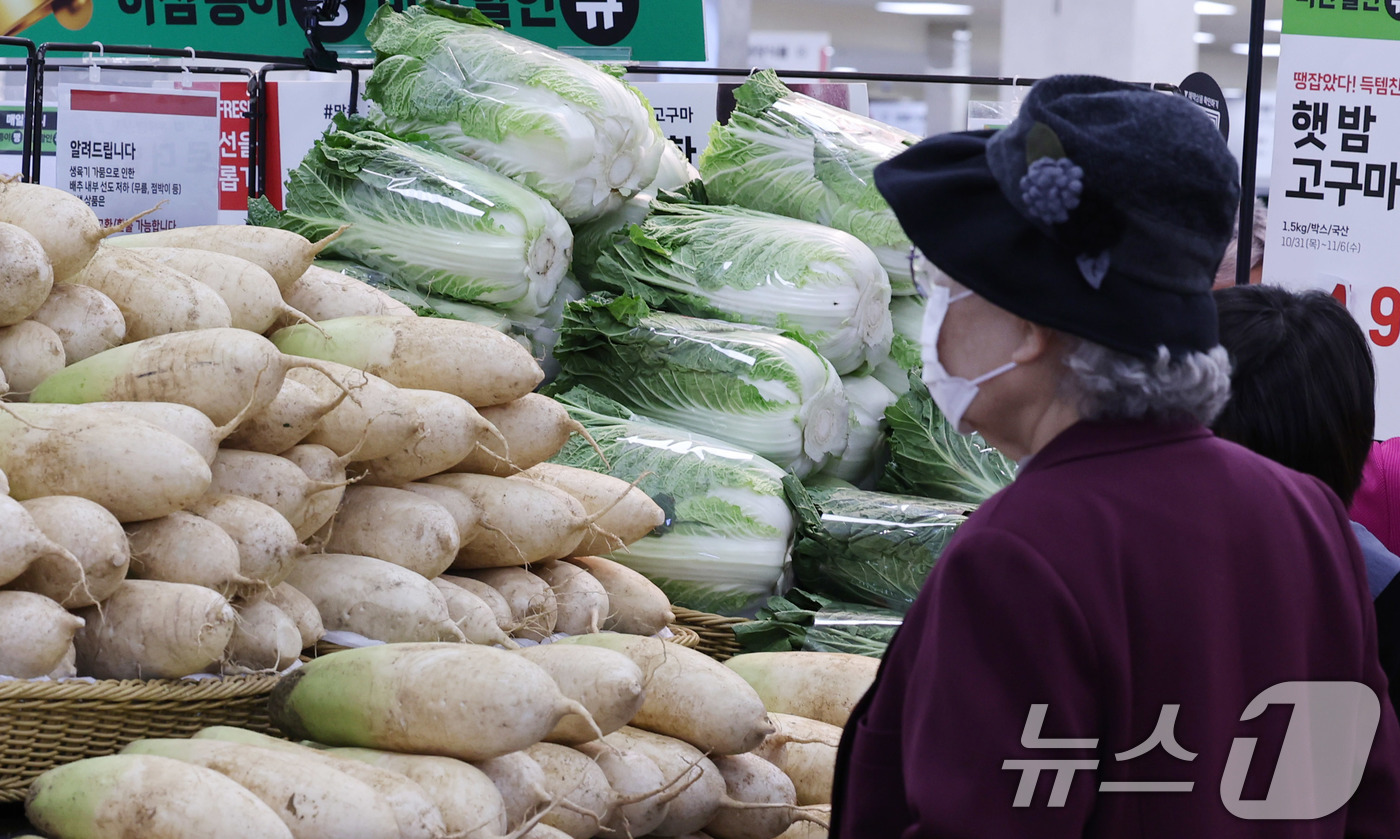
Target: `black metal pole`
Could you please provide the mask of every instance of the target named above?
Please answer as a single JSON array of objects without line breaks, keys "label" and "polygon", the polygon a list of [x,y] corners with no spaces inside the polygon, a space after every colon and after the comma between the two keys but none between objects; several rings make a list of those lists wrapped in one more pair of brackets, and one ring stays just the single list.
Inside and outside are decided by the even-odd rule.
[{"label": "black metal pole", "polygon": [[[943,84],[956,84],[980,86],[1032,86],[1038,79],[1023,77],[970,76],[940,74],[909,74],[821,71],[774,70],[779,77],[797,79],[835,81]],[[625,66],[627,73],[638,74],[690,76],[718,76],[747,77],[755,72],[754,68],[677,67],[639,64],[629,64]],[[1176,85],[1161,83],[1138,83],[1142,86],[1169,92],[1176,92]]]},{"label": "black metal pole", "polygon": [[1263,68],[1264,25],[1266,16],[1266,0],[1252,0],[1246,95],[1246,110],[1243,145],[1236,285],[1247,285],[1250,279],[1253,236],[1260,113],[1260,102]]}]

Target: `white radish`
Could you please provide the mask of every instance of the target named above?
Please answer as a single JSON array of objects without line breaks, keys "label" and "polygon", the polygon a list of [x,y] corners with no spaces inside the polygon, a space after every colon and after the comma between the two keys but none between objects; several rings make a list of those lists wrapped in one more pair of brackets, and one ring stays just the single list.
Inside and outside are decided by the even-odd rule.
[{"label": "white radish", "polygon": [[76,658],[77,654],[75,645],[70,642],[59,664],[47,674],[49,679],[56,681],[77,677]]},{"label": "white radish", "polygon": [[260,333],[267,331],[280,316],[287,316],[300,321],[311,320],[284,301],[276,281],[266,270],[254,263],[236,256],[198,249],[170,247],[134,247],[131,252],[180,272],[211,288],[228,306],[233,327]]},{"label": "white radish", "polygon": [[195,585],[143,580],[125,580],[119,589],[101,604],[84,608],[76,614],[87,622],[75,640],[80,674],[105,679],[178,678],[202,671],[218,661],[232,636],[236,615],[226,599],[210,589]]},{"label": "white radish", "polygon": [[275,605],[291,618],[296,626],[300,636],[302,649],[312,648],[325,634],[324,625],[314,603],[302,593],[288,583],[283,582],[264,592],[255,595],[247,601],[265,600]]},{"label": "white radish", "polygon": [[530,393],[543,379],[543,372],[528,351],[510,337],[485,326],[450,319],[373,316],[327,320],[317,326],[299,325],[277,331],[271,339],[283,352],[345,364],[382,377],[400,387],[442,391],[461,397],[478,408],[505,403]]},{"label": "white radish", "polygon": [[844,727],[853,708],[873,683],[880,663],[878,659],[855,654],[793,651],[773,653],[747,653],[729,659],[724,664],[751,685],[769,711],[796,715]]},{"label": "white radish", "polygon": [[0,221],[22,227],[36,239],[47,255],[52,266],[54,282],[64,282],[87,266],[104,238],[124,229],[141,216],[134,217],[109,228],[103,228],[93,211],[81,199],[55,188],[15,181],[0,183]]},{"label": "white radish", "polygon": [[436,806],[448,836],[464,839],[497,839],[507,832],[507,814],[502,796],[488,776],[471,764],[450,757],[404,754],[370,749],[350,748],[329,749],[325,754],[361,762],[380,769],[401,775],[416,783]]},{"label": "white radish", "polygon": [[575,550],[580,555],[595,555],[617,551],[647,535],[665,522],[664,510],[640,489],[612,476],[558,464],[541,463],[523,472],[519,477],[527,477],[558,488],[579,500],[590,516],[597,516],[597,520]]},{"label": "white radish", "polygon": [[357,746],[420,754],[432,754],[468,760],[484,760],[526,748],[546,735],[565,714],[587,712],[562,695],[547,672],[518,655],[491,647],[466,644],[389,644],[346,650],[312,660],[277,684],[268,703],[271,719],[292,738],[342,746]]},{"label": "white radish", "polygon": [[547,671],[555,680],[564,695],[579,702],[589,713],[594,725],[589,725],[578,717],[565,717],[546,738],[550,742],[573,745],[597,739],[595,728],[607,734],[628,724],[642,706],[645,694],[644,677],[640,667],[625,655],[601,648],[545,644],[520,649],[518,653]]},{"label": "white radish", "polygon": [[831,804],[835,765],[842,729],[830,724],[791,715],[770,712],[769,717],[777,729],[752,753],[776,765],[794,783],[797,805]]},{"label": "white radish", "polygon": [[462,639],[462,633],[451,620],[443,596],[434,584],[416,573],[384,561],[367,557],[332,554],[316,554],[305,557],[295,564],[288,581],[315,603],[326,629],[350,631],[372,639],[392,643]]},{"label": "white radish", "polygon": [[609,611],[602,628],[606,630],[635,635],[654,635],[676,621],[670,602],[665,593],[643,575],[612,560],[590,556],[576,556],[565,561],[585,570],[602,584],[608,595]]},{"label": "white radish", "polygon": [[774,730],[760,697],[742,678],[705,654],[654,638],[608,633],[567,637],[557,643],[597,646],[623,653],[635,661],[645,675],[646,696],[642,706],[632,721],[632,726],[684,740],[710,754],[737,754],[753,750]]},{"label": "white radish", "polygon": [[75,633],[83,626],[83,620],[71,614],[55,601],[38,594],[22,591],[0,591],[0,675],[24,679],[43,677],[59,667],[72,644]]},{"label": "white radish", "polygon": [[509,450],[496,438],[483,438],[476,449],[451,470],[506,477],[550,459],[559,453],[573,433],[587,433],[583,426],[573,419],[562,405],[552,398],[536,393],[530,393],[510,402],[479,409],[480,415],[498,430]]},{"label": "white radish", "polygon": [[128,744],[121,753],[169,757],[214,770],[237,782],[273,809],[297,839],[398,839],[400,832],[392,808],[372,787],[340,770],[297,754],[262,747],[209,739],[147,739]]},{"label": "white radish", "polygon": [[431,499],[409,491],[378,486],[354,486],[346,489],[340,508],[331,521],[318,535],[327,552],[374,557],[404,567],[430,579],[439,575],[453,564],[460,546],[459,527],[449,511]]},{"label": "white radish", "polygon": [[367,785],[382,797],[393,813],[402,839],[445,839],[447,832],[442,816],[424,788],[404,774],[349,755],[342,751],[318,749],[245,729],[225,726],[211,726],[197,732],[192,739],[237,743],[274,750],[342,772]]},{"label": "white radish", "polygon": [[716,839],[775,839],[796,821],[816,820],[824,826],[825,822],[820,816],[809,813],[796,806],[796,793],[791,781],[780,769],[751,753],[713,758],[714,763],[726,781],[726,797],[713,820],[705,826],[705,831]]},{"label": "white radish", "polygon": [[210,769],[163,757],[121,754],[85,759],[56,767],[35,778],[25,802],[25,814],[30,823],[49,836],[76,837],[126,836],[147,839],[180,839],[197,836],[201,839],[293,839],[293,835],[270,807],[238,783]]},{"label": "white radish", "polygon": [[243,594],[278,585],[288,576],[294,563],[306,550],[300,543],[291,524],[273,508],[254,499],[233,495],[210,495],[200,499],[189,510],[216,525],[228,534],[237,549],[240,575],[248,582],[236,591]]},{"label": "white radish", "polygon": [[473,594],[489,607],[499,628],[506,633],[514,632],[517,627],[509,602],[500,592],[485,582],[467,577],[456,575],[445,575],[440,578],[458,586]]},{"label": "white radish", "polygon": [[235,672],[242,670],[250,671],[283,670],[297,660],[302,650],[301,637],[293,620],[275,605],[265,600],[257,600],[235,607],[238,619],[223,660]]},{"label": "white radish", "polygon": [[340,456],[353,455],[366,461],[386,456],[408,444],[417,435],[416,412],[402,397],[399,389],[380,378],[346,366],[326,362],[316,370],[291,370],[288,377],[312,389],[320,399],[332,399],[346,391],[350,394],[324,415],[303,442],[326,446]]},{"label": "white radish", "polygon": [[608,816],[599,835],[625,837],[646,836],[665,820],[671,798],[675,796],[656,763],[639,752],[623,750],[599,741],[575,745],[577,750],[595,762],[605,775],[614,794]]},{"label": "white radish", "polygon": [[356,316],[383,315],[406,317],[417,316],[410,307],[378,289],[362,281],[317,265],[312,265],[294,282],[284,290],[283,296],[287,304],[317,321]]},{"label": "white radish", "polygon": [[546,786],[546,779],[543,771],[538,764],[523,751],[516,751],[486,760],[477,761],[472,765],[484,774],[501,796],[507,818],[507,828],[511,831],[517,831],[529,820],[551,802]]},{"label": "white radish", "polygon": [[545,787],[551,798],[561,800],[565,805],[547,813],[540,822],[562,831],[575,839],[587,839],[598,834],[602,825],[610,815],[613,792],[606,775],[591,759],[576,750],[549,743],[540,743],[526,749],[525,753],[541,767],[545,777]]},{"label": "white radish", "polygon": [[652,834],[658,836],[681,836],[697,832],[713,819],[726,795],[725,781],[716,766],[701,751],[682,741],[634,728],[629,726],[607,735],[602,742],[623,751],[640,753],[653,761],[666,779],[677,779],[663,822],[652,829]]},{"label": "white radish", "polygon": [[192,513],[181,511],[165,517],[128,526],[127,531],[131,551],[130,574],[132,578],[204,586],[228,597],[238,590],[246,589],[252,581],[241,575],[238,546],[230,536],[215,523]]},{"label": "white radish", "polygon": [[65,364],[65,354],[61,339],[52,329],[36,321],[22,321],[12,326],[0,327],[0,369],[5,370],[10,390],[9,399],[22,401],[44,380],[53,374],[62,370]]},{"label": "white radish", "polygon": [[81,573],[82,565],[66,549],[45,534],[20,502],[6,496],[0,496],[0,586],[19,577],[35,562],[67,563],[73,574]]},{"label": "white radish", "polygon": [[591,523],[583,506],[570,496],[546,485],[523,479],[467,474],[440,475],[425,479],[426,483],[449,487],[466,493],[482,511],[482,530],[462,547],[454,568],[466,570],[515,566],[571,555]]},{"label": "white radish", "polygon": [[112,594],[126,577],[130,557],[127,537],[119,521],[101,505],[83,498],[67,496],[50,496],[24,501],[23,506],[39,529],[55,543],[68,551],[77,561],[76,565],[65,556],[44,555],[30,563],[27,569],[8,584],[8,588],[39,593],[56,601],[66,608],[78,608],[99,602]]},{"label": "white radish", "polygon": [[208,495],[237,495],[254,499],[275,509],[295,527],[304,519],[311,498],[324,490],[335,489],[344,484],[315,481],[296,463],[280,456],[230,449],[220,449],[211,468],[212,480],[209,487]]},{"label": "white radish", "polygon": [[0,468],[8,476],[12,495],[19,500],[56,495],[75,495],[99,503],[123,522],[156,518],[187,507],[208,489],[211,477],[210,468],[199,452],[168,432],[146,422],[68,406],[30,405],[8,405],[0,414]]},{"label": "white radish", "polygon": [[480,644],[498,644],[509,649],[519,646],[502,631],[491,608],[477,596],[458,585],[439,577],[432,581],[443,595],[450,618],[464,634],[468,642]]},{"label": "white radish", "polygon": [[557,608],[556,631],[571,635],[598,633],[608,614],[609,604],[608,593],[597,579],[581,568],[561,561],[545,561],[531,566],[530,570],[546,581],[555,593]]},{"label": "white radish", "polygon": [[23,228],[0,220],[0,252],[6,257],[0,264],[0,326],[9,326],[28,318],[43,305],[54,284],[53,267],[39,240]]},{"label": "white radish", "polygon": [[478,506],[466,494],[446,486],[417,482],[403,484],[402,489],[413,492],[442,506],[453,516],[458,528],[459,544],[463,544],[477,536],[481,512]]},{"label": "white radish", "polygon": [[327,398],[322,398],[313,390],[288,376],[283,382],[278,394],[269,405],[243,422],[226,438],[229,447],[278,455],[296,445],[308,436],[323,417],[333,409],[348,395],[348,391],[340,391]]},{"label": "white radish", "polygon": [[497,434],[466,400],[440,391],[400,389],[400,396],[415,410],[416,437],[404,447],[383,457],[358,463],[357,467],[365,470],[365,482],[372,485],[398,486],[448,470],[475,448],[480,440]]},{"label": "white radish", "polygon": [[213,251],[238,257],[255,263],[274,277],[280,289],[285,290],[310,267],[314,258],[343,232],[343,228],[314,244],[298,234],[278,229],[243,225],[206,225],[179,228],[151,233],[131,235],[112,240],[111,244],[126,247],[179,247]]},{"label": "white radish", "polygon": [[337,456],[333,451],[321,445],[302,443],[282,453],[282,457],[298,466],[305,476],[321,488],[310,493],[300,511],[292,521],[298,540],[306,540],[332,519],[339,507],[348,484],[346,468],[350,455],[343,457]]},{"label": "white radish", "polygon": [[463,575],[483,582],[495,589],[505,598],[510,607],[512,619],[516,627],[513,633],[516,637],[538,641],[554,634],[557,617],[557,602],[553,591],[542,579],[522,568],[496,568],[463,572]]},{"label": "white radish", "polygon": [[150,338],[93,355],[47,378],[30,397],[33,402],[79,403],[109,401],[174,402],[198,409],[218,426],[262,411],[276,398],[288,369],[316,366],[316,362],[284,356],[262,336],[238,329],[209,329]]},{"label": "white radish", "polygon": [[95,289],[81,285],[66,283],[54,286],[44,303],[29,318],[47,326],[59,336],[64,349],[66,363],[71,364],[122,344],[126,336],[125,320],[120,310],[110,298]]},{"label": "white radish", "polygon": [[[232,426],[217,427],[200,410],[182,404],[167,402],[116,401],[112,402],[94,402],[70,407],[86,411],[103,411],[144,421],[163,429],[181,439],[200,453],[206,463],[212,464],[221,442]],[[54,410],[63,406],[55,405]]]},{"label": "white radish", "polygon": [[154,262],[134,252],[104,245],[98,248],[90,262],[80,272],[65,280],[95,289],[111,299],[122,313],[126,328],[126,340],[139,341],[161,335],[232,326],[232,316],[227,304],[214,290],[183,273]]}]

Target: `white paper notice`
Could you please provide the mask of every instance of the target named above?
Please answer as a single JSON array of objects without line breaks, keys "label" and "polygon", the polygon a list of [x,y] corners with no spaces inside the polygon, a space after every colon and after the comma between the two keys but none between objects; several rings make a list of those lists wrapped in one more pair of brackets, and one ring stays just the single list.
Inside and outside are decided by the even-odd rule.
[{"label": "white paper notice", "polygon": [[159,212],[138,221],[132,228],[133,233],[216,223],[218,215],[217,175],[219,142],[218,94],[212,91],[125,88],[93,86],[60,86],[55,159],[51,162],[57,186],[80,198],[91,207],[105,227],[167,202]]},{"label": "white paper notice", "polygon": [[1369,75],[1400,62],[1400,41],[1286,34],[1282,37],[1268,231],[1264,264],[1264,281],[1299,290],[1319,289],[1338,297],[1358,320],[1370,344],[1377,367],[1377,439],[1400,436],[1400,252],[1400,80]]}]

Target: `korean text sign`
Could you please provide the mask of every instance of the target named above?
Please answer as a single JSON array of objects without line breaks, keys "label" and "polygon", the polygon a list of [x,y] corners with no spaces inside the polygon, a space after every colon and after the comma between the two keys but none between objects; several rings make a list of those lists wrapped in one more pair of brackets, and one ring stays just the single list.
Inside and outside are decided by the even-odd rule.
[{"label": "korean text sign", "polygon": [[1400,255],[1400,84],[1400,0],[1285,0],[1278,83],[1278,100],[1264,281],[1296,289],[1320,289],[1336,295],[1357,318],[1370,343],[1377,364],[1377,438],[1400,436]]}]

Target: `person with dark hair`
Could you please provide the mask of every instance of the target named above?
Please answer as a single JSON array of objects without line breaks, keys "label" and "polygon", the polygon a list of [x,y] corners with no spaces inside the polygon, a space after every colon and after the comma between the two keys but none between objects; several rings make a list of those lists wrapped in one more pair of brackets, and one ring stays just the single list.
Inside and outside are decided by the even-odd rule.
[{"label": "person with dark hair", "polygon": [[876,681],[848,717],[837,758],[830,835],[835,839],[1394,839],[1400,835],[1400,724],[1387,696],[1364,564],[1344,506],[1323,483],[1213,435],[1208,428],[1230,396],[1229,358],[1221,344],[1211,287],[1239,212],[1238,167],[1216,127],[1188,100],[1142,87],[1090,76],[1055,76],[1036,83],[1007,129],[936,135],[877,167],[874,181],[913,243],[911,278],[926,299],[922,377],[944,419],[961,433],[977,432],[1020,465],[1014,482],[973,511],[953,536],[883,657]]},{"label": "person with dark hair", "polygon": [[[1215,292],[1221,343],[1229,353],[1233,368],[1230,400],[1212,425],[1215,433],[1295,470],[1320,478],[1349,508],[1362,481],[1375,429],[1375,369],[1364,333],[1351,315],[1331,296],[1319,291],[1297,294],[1274,286],[1229,287]],[[1365,561],[1369,588],[1375,604],[1380,657],[1389,679],[1392,704],[1400,708],[1400,559],[1359,522],[1351,522]]]}]

